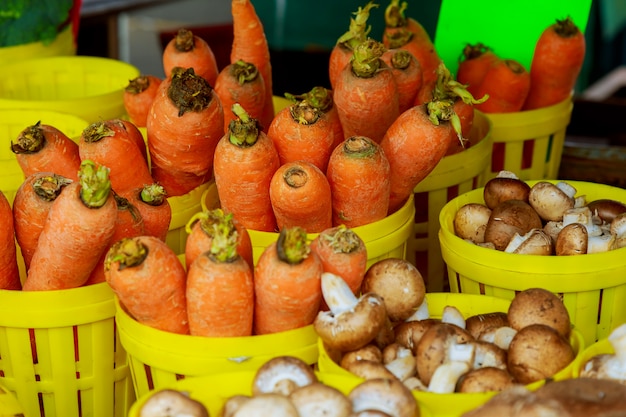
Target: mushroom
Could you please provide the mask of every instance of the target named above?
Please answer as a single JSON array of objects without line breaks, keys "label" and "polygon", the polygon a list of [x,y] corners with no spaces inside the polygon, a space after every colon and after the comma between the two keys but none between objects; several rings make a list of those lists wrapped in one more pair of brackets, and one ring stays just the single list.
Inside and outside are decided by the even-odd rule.
[{"label": "mushroom", "polygon": [[249,400],[250,400],[251,396],[240,394],[234,395],[227,398],[222,406],[221,411],[220,417],[232,417],[236,411],[242,405]]},{"label": "mushroom", "polygon": [[500,171],[497,176],[488,180],[483,189],[483,197],[486,206],[491,210],[501,203],[508,200],[518,200],[528,202],[531,187],[525,182],[519,179],[513,172],[507,171]]},{"label": "mushroom", "polygon": [[575,199],[576,189],[570,185],[562,181],[555,183],[544,181],[539,181],[532,186],[529,194],[528,201],[531,206],[544,221],[561,221],[565,212],[575,206]]},{"label": "mushroom", "polygon": [[541,229],[535,229],[532,229],[522,236],[516,233],[505,248],[503,252],[518,254],[522,254],[544,256],[548,256],[552,254],[553,250],[552,238]]},{"label": "mushroom", "polygon": [[386,258],[376,262],[369,267],[363,279],[361,289],[363,293],[374,293],[380,295],[384,301],[389,319],[393,322],[399,322],[408,319],[422,303],[425,297],[425,283],[419,270],[407,260],[400,258]]},{"label": "mushroom", "polygon": [[294,389],[317,382],[317,377],[311,366],[297,357],[284,355],[272,358],[265,362],[256,372],[252,382],[252,394],[255,395],[262,393],[278,393],[284,395],[289,395]]},{"label": "mushroom", "polygon": [[446,323],[452,324],[464,329],[466,328],[466,323],[465,319],[463,315],[457,307],[450,305],[446,305],[443,310],[441,320],[441,322]]},{"label": "mushroom", "polygon": [[417,401],[410,390],[401,382],[396,379],[371,379],[363,382],[353,388],[348,395],[352,403],[353,411],[356,413],[366,410],[375,410],[383,412],[393,417],[415,417],[420,415]]},{"label": "mushroom", "polygon": [[473,369],[461,376],[457,383],[456,392],[467,393],[477,393],[493,391],[502,391],[517,384],[512,375],[505,369],[494,367],[480,367],[482,368]]},{"label": "mushroom", "polygon": [[456,385],[460,377],[471,369],[471,365],[467,362],[454,360],[454,361],[445,362],[436,368],[432,376],[428,386],[428,391],[441,394],[454,393]]},{"label": "mushroom", "polygon": [[428,305],[428,300],[425,296],[423,300],[423,301],[405,321],[418,321],[427,319],[430,317],[430,313]]},{"label": "mushroom", "polygon": [[501,326],[499,327],[493,327],[484,331],[479,335],[478,340],[486,342],[491,343],[505,351],[507,351],[513,338],[518,331],[509,326]]},{"label": "mushroom", "polygon": [[233,417],[254,417],[264,415],[278,417],[300,417],[297,408],[287,396],[275,393],[261,393],[253,396],[245,402],[234,412]]},{"label": "mushroom", "polygon": [[485,241],[493,243],[497,250],[504,250],[515,234],[523,235],[533,229],[537,229],[543,226],[540,218],[533,208],[529,204],[519,200],[507,200],[494,207],[485,231]]},{"label": "mushroom", "polygon": [[555,254],[558,256],[565,256],[586,254],[588,250],[588,246],[589,238],[587,228],[583,225],[579,223],[571,223],[566,226],[562,227],[556,238],[555,245]]},{"label": "mushroom", "polygon": [[316,332],[322,341],[331,348],[344,352],[359,349],[372,341],[379,333],[384,326],[387,315],[384,301],[380,295],[373,293],[363,293],[358,299],[353,293],[348,285],[341,277],[325,271],[321,278],[321,285],[324,299],[329,308],[329,311],[320,311],[316,317],[313,324]]},{"label": "mushroom", "polygon": [[544,324],[553,328],[563,337],[568,338],[571,330],[571,324],[568,311],[563,302],[557,295],[543,288],[529,288],[516,294],[509,306],[508,313],[509,326],[518,331],[527,326],[533,324]]},{"label": "mushroom", "polygon": [[188,393],[172,389],[162,389],[152,394],[141,407],[138,414],[139,417],[174,417],[183,415],[191,417],[210,417],[207,408],[201,403],[189,397]]},{"label": "mushroom", "polygon": [[485,403],[461,415],[461,417],[568,417],[572,417],[563,406],[555,400],[547,398],[538,398],[536,394],[521,385],[517,384],[495,395]]},{"label": "mushroom", "polygon": [[564,227],[572,223],[579,223],[583,225],[587,228],[588,234],[590,236],[600,236],[603,232],[600,223],[599,219],[595,220],[593,215],[591,211],[587,205],[582,207],[578,207],[572,208],[568,210],[564,213],[562,222]]},{"label": "mushroom", "polygon": [[595,216],[598,216],[603,222],[607,223],[611,223],[614,219],[616,217],[621,214],[626,213],[626,205],[623,203],[615,200],[609,199],[598,199],[588,203],[587,206]]},{"label": "mushroom", "polygon": [[609,233],[615,236],[612,249],[617,249],[626,246],[626,213],[620,213],[611,220],[610,224]]},{"label": "mushroom", "polygon": [[595,355],[585,363],[580,372],[580,377],[586,377],[602,379],[608,379],[617,381],[626,385],[626,324],[622,324],[613,330],[607,339],[613,348],[614,353],[607,353]]},{"label": "mushroom", "polygon": [[395,339],[396,343],[412,350],[415,355],[417,344],[426,331],[433,325],[440,322],[440,320],[435,318],[429,318],[429,319],[409,321],[400,323],[394,327]]},{"label": "mushroom", "polygon": [[608,233],[610,234],[604,234],[589,236],[587,248],[587,254],[597,253],[601,253],[609,251],[614,249],[616,240],[616,235]]},{"label": "mushroom", "polygon": [[477,314],[471,316],[466,319],[466,330],[471,334],[473,338],[478,339],[480,334],[489,329],[508,325],[508,318],[506,312],[492,312],[490,313]]},{"label": "mushroom", "polygon": [[476,340],[478,341],[469,342],[474,345],[474,353],[472,365],[472,369],[475,369],[487,367],[492,367],[502,369],[507,369],[507,350],[491,342]]},{"label": "mushroom", "polygon": [[416,360],[415,356],[411,350],[398,344],[391,344],[383,352],[383,363],[385,367],[401,381],[403,381],[410,377],[415,376],[417,372],[416,367]]},{"label": "mushroom", "polygon": [[484,234],[487,223],[491,214],[491,209],[486,206],[486,205],[478,203],[467,203],[458,209],[453,220],[453,225],[455,234],[462,239],[470,241],[474,243],[484,243]]},{"label": "mushroom", "polygon": [[383,363],[369,360],[361,360],[347,363],[344,369],[353,374],[365,380],[376,379],[398,379]]},{"label": "mushroom", "polygon": [[330,386],[320,382],[316,382],[312,384],[298,388],[289,395],[289,398],[298,411],[300,417],[350,417],[352,410],[352,404],[348,397],[336,388]]},{"label": "mushroom", "polygon": [[377,345],[369,344],[353,351],[345,352],[342,357],[340,362],[340,366],[344,368],[348,367],[350,363],[362,360],[368,360],[381,363],[383,361],[382,357],[382,353],[381,349]]}]

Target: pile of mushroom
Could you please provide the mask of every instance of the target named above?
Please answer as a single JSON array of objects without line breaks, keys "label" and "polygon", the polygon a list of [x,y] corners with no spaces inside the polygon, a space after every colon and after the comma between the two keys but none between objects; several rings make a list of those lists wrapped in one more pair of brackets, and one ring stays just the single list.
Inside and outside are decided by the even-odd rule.
[{"label": "pile of mushroom", "polygon": [[573,255],[603,252],[620,248],[626,245],[626,205],[616,200],[606,199],[587,201],[585,196],[577,196],[577,190],[565,181],[552,182],[540,181],[531,186],[509,171],[502,171],[486,183],[483,192],[484,203],[467,203],[457,211],[453,222],[455,234],[469,242],[482,246],[510,253],[541,255]]},{"label": "pile of mushroom", "polygon": [[580,377],[585,377],[599,379],[606,379],[615,381],[620,383],[626,385],[626,324],[622,324],[613,330],[608,337],[608,341],[613,348],[613,353],[606,353],[598,354],[586,361],[580,371]]}]

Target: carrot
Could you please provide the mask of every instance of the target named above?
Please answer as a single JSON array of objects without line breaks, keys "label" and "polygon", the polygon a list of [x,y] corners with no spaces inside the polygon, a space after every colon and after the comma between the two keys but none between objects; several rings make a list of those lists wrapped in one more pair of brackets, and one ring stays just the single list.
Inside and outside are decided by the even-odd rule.
[{"label": "carrot", "polygon": [[352,136],[334,150],[329,161],[328,169],[326,174],[330,185],[332,198],[333,226],[337,226],[343,224],[351,228],[371,223],[382,219],[387,216],[390,192],[390,163],[383,151],[381,146],[369,138],[362,136]]},{"label": "carrot", "polygon": [[394,76],[391,71],[382,69],[388,68],[381,58],[386,48],[378,41],[368,39],[355,47],[351,64],[345,67],[337,81],[333,96],[343,128],[345,138],[357,135],[366,136],[379,143],[387,129],[399,115],[399,98],[397,86]]},{"label": "carrot", "polygon": [[202,211],[197,213],[191,217],[186,225],[186,230],[188,234],[185,249],[185,264],[189,267],[200,254],[210,250],[216,231],[216,227],[222,229],[227,228],[233,233],[237,232],[237,252],[248,264],[252,269],[254,266],[252,245],[249,233],[245,227],[233,217],[232,213],[227,214],[220,208]]},{"label": "carrot", "polygon": [[218,76],[215,85],[215,91],[221,101],[224,112],[224,132],[227,132],[230,122],[236,118],[231,109],[233,104],[238,103],[254,118],[258,119],[263,116],[265,100],[265,83],[262,76],[254,64],[239,60],[224,67]]},{"label": "carrot", "polygon": [[265,102],[263,116],[258,118],[262,128],[266,132],[274,116],[272,69],[269,48],[262,21],[257,14],[254,6],[251,0],[231,0],[231,11],[233,23],[233,42],[231,50],[231,64],[240,60],[254,64],[262,75],[265,85]]},{"label": "carrot", "polygon": [[400,113],[413,106],[417,96],[422,86],[423,78],[421,66],[417,60],[410,52],[400,49],[392,49],[386,51],[381,58],[391,70],[395,78],[398,87],[399,101],[399,109]]},{"label": "carrot", "polygon": [[67,185],[54,202],[49,211],[48,217],[42,230],[23,286],[23,290],[49,290],[75,288],[84,284],[97,264],[101,255],[107,248],[115,230],[117,215],[117,207],[111,188],[108,168],[85,159],[81,164],[78,181]]},{"label": "carrot", "polygon": [[125,195],[141,214],[144,225],[144,231],[145,235],[153,236],[165,241],[169,230],[172,216],[172,209],[168,199],[164,188],[160,184],[153,183],[144,185]]},{"label": "carrot", "polygon": [[190,30],[182,28],[177,31],[176,36],[169,41],[163,51],[162,60],[165,77],[170,78],[174,68],[177,67],[194,69],[195,74],[203,78],[213,87],[219,72],[216,58],[213,51],[208,43],[203,39],[195,34]]},{"label": "carrot", "polygon": [[115,119],[110,119],[122,124],[126,130],[131,140],[135,142],[140,150],[141,154],[145,160],[149,164],[148,154],[146,140],[141,130],[133,122],[120,118]]},{"label": "carrot", "polygon": [[270,124],[267,135],[273,142],[279,155],[281,165],[291,162],[300,161],[308,161],[325,173],[329,157],[333,149],[332,147],[336,140],[333,127],[325,113],[309,104],[305,99],[297,103],[291,104],[278,112]]},{"label": "carrot", "polygon": [[321,275],[324,270],[320,259],[310,248],[306,233],[303,228],[295,227],[280,230],[278,240],[267,246],[259,258],[254,271],[255,304],[254,315],[254,333],[258,335],[275,333],[303,327],[312,324],[319,310],[322,299],[321,286]]},{"label": "carrot", "polygon": [[248,229],[272,232],[276,231],[276,221],[272,208],[269,192],[270,183],[273,175],[280,165],[279,155],[272,141],[261,129],[256,119],[250,117],[240,105],[234,104],[233,111],[238,117],[230,126],[229,131],[219,142],[216,148],[214,158],[214,170],[215,182],[222,209],[227,213],[231,213],[242,225]]},{"label": "carrot", "polygon": [[345,67],[349,64],[352,57],[354,48],[359,44],[367,39],[372,27],[367,23],[372,9],[379,6],[370,0],[364,7],[360,7],[352,14],[356,17],[350,19],[349,30],[340,36],[331,50],[329,57],[329,80],[331,89],[335,89],[337,80]]},{"label": "carrot", "polygon": [[197,76],[191,68],[186,69],[178,68],[169,79],[164,80],[151,108],[147,124],[148,149],[151,161],[152,175],[155,181],[163,186],[170,197],[183,195],[206,182],[212,178],[213,156],[217,143],[223,135],[224,113],[219,98],[213,89],[204,78]]},{"label": "carrot", "polygon": [[154,236],[140,236],[132,238],[125,238],[118,241],[108,250],[104,266],[106,281],[116,295],[122,307],[131,316],[141,324],[161,330],[178,334],[189,334],[189,329],[186,298],[186,272],[174,251],[164,242]]},{"label": "carrot", "polygon": [[475,104],[475,108],[485,113],[502,113],[517,112],[521,110],[528,94],[530,86],[530,75],[523,65],[512,59],[502,59],[495,62],[489,69],[483,80],[476,88],[476,97],[481,97],[487,94],[490,98],[483,103]]},{"label": "carrot", "polygon": [[456,76],[456,80],[461,84],[466,85],[466,89],[472,94],[474,94],[477,86],[482,82],[490,66],[499,58],[490,47],[481,43],[474,44],[466,44],[458,61],[458,67]]},{"label": "carrot", "polygon": [[457,140],[457,135],[450,121],[453,111],[453,100],[435,100],[425,104],[413,107],[400,115],[388,130],[381,143],[381,147],[390,164],[390,185],[389,214],[397,211],[406,201],[414,191],[415,186],[430,173],[444,156],[451,142]]},{"label": "carrot", "polygon": [[24,174],[25,178],[36,172],[52,172],[74,180],[78,179],[77,175],[81,160],[77,143],[73,141],[63,132],[51,125],[43,124],[39,121],[35,124],[27,127],[21,131],[15,141],[11,141],[11,151],[16,154],[16,159]]},{"label": "carrot", "polygon": [[366,273],[368,257],[367,250],[365,243],[361,237],[351,229],[343,225],[326,229],[316,236],[311,242],[311,251],[316,253],[321,260],[323,266],[324,272],[330,272],[343,278],[355,295],[359,295],[362,281]]},{"label": "carrot", "polygon": [[310,162],[302,161],[287,162],[279,167],[272,179],[270,185],[270,198],[279,230],[300,226],[308,233],[318,233],[332,226],[332,201],[330,185],[324,173],[317,166]]},{"label": "carrot", "polygon": [[0,230],[3,230],[0,234],[0,289],[7,290],[20,290],[22,287],[17,260],[17,253],[15,241],[15,228],[11,205],[4,193],[0,191]]},{"label": "carrot", "polygon": [[153,75],[145,75],[143,74],[130,80],[124,90],[123,99],[124,107],[130,119],[136,126],[145,127],[149,109],[163,79]]},{"label": "carrot", "polygon": [[129,134],[125,124],[117,118],[93,123],[83,130],[78,143],[81,160],[91,160],[100,165],[106,166],[110,171],[110,179],[112,187],[117,193],[123,194],[137,187],[154,182],[147,162],[143,157],[141,151],[135,139]]},{"label": "carrot", "polygon": [[238,252],[240,241],[237,230],[224,218],[225,222],[216,222],[212,224],[212,237],[210,246],[208,250],[198,255],[188,267],[186,291],[190,332],[193,335],[212,337],[239,337],[252,335],[254,307],[254,295],[253,268]]},{"label": "carrot", "polygon": [[41,232],[44,226],[50,209],[54,201],[66,186],[73,182],[70,179],[50,172],[36,172],[27,177],[17,190],[15,196],[12,209],[16,240],[20,248],[26,270],[28,269]]},{"label": "carrot", "polygon": [[573,90],[584,62],[586,46],[584,35],[569,16],[565,19],[558,20],[543,31],[536,44],[530,68],[530,89],[522,110],[531,110],[556,104],[568,98]]}]

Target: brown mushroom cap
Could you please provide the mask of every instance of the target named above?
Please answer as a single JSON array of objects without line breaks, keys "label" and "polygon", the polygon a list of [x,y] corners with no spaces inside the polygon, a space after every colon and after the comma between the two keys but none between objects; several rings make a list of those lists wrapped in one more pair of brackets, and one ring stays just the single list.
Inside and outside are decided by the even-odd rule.
[{"label": "brown mushroom cap", "polygon": [[539,181],[531,188],[528,199],[529,203],[538,214],[544,221],[561,221],[564,213],[575,206],[575,199],[568,195],[555,184],[545,181]]},{"label": "brown mushroom cap", "polygon": [[473,338],[478,339],[481,333],[492,328],[497,327],[508,326],[508,318],[506,312],[493,312],[489,313],[478,314],[471,316],[466,319],[466,330],[471,334]]},{"label": "brown mushroom cap", "polygon": [[352,412],[352,404],[348,397],[336,388],[327,385],[320,382],[318,382],[298,388],[289,395],[289,398],[295,406],[299,413],[300,417],[349,417]]},{"label": "brown mushroom cap", "polygon": [[478,203],[467,203],[456,211],[453,223],[454,231],[457,236],[463,239],[469,240],[475,243],[484,243],[484,234],[487,223],[491,214],[491,209],[486,206],[486,205]]},{"label": "brown mushroom cap", "polygon": [[289,395],[292,391],[298,387],[305,386],[317,381],[317,377],[310,365],[297,357],[289,356],[278,356],[266,361],[256,372],[252,382],[252,394],[255,395],[262,393],[278,393],[284,395]]},{"label": "brown mushroom cap", "polygon": [[429,319],[401,322],[394,327],[395,341],[403,346],[412,350],[415,355],[416,352],[416,348],[419,341],[426,331],[433,325],[440,322],[440,320],[435,318],[429,318]]},{"label": "brown mushroom cap", "polygon": [[557,417],[572,417],[558,401],[547,398],[538,398],[534,392],[530,391],[522,385],[514,385],[492,397],[484,404],[461,415],[461,417]]},{"label": "brown mushroom cap", "polygon": [[516,294],[509,306],[508,313],[508,320],[511,327],[518,331],[527,326],[533,324],[544,324],[553,328],[565,338],[569,337],[571,330],[571,324],[569,314],[561,299],[555,294],[543,288],[530,288]]},{"label": "brown mushroom cap", "polygon": [[400,381],[396,379],[371,379],[365,381],[354,387],[348,395],[348,397],[352,402],[354,412],[359,412],[363,410],[378,410],[395,417],[419,417],[420,413],[417,401],[410,390]]},{"label": "brown mushroom cap", "polygon": [[348,362],[344,368],[349,372],[365,380],[383,378],[381,379],[397,379],[395,375],[389,370],[385,366],[382,362],[378,362],[367,360],[359,360],[361,361]]},{"label": "brown mushroom cap", "polygon": [[525,182],[518,178],[500,177],[494,177],[485,184],[483,191],[483,196],[485,203],[488,208],[492,209],[501,203],[508,200],[518,200],[528,202],[531,187]]},{"label": "brown mushroom cap", "polygon": [[519,200],[507,200],[492,209],[491,215],[485,231],[485,241],[493,243],[497,250],[504,250],[515,234],[523,235],[533,229],[542,228],[543,225],[539,216],[529,204]]},{"label": "brown mushroom cap", "polygon": [[297,409],[290,399],[285,395],[274,393],[259,393],[261,394],[253,395],[249,400],[245,402],[237,409],[233,415],[233,417],[251,417],[263,415],[278,417],[300,417]]},{"label": "brown mushroom cap", "polygon": [[541,229],[532,229],[523,236],[515,235],[504,250],[506,252],[520,254],[543,256],[550,256],[553,252],[553,241],[549,235]]},{"label": "brown mushroom cap", "polygon": [[609,199],[599,199],[591,201],[586,206],[591,210],[593,214],[598,216],[603,222],[609,223],[618,215],[626,212],[626,205],[623,203],[615,200]]},{"label": "brown mushroom cap", "polygon": [[207,408],[200,402],[189,397],[186,393],[172,389],[164,389],[155,392],[149,397],[139,410],[139,417],[159,417],[171,412],[171,415],[183,415],[193,417],[210,417]]},{"label": "brown mushroom cap", "polygon": [[222,406],[221,411],[220,417],[232,417],[237,409],[251,398],[251,396],[242,394],[237,394],[239,395],[234,395],[227,398]]},{"label": "brown mushroom cap", "polygon": [[382,363],[383,357],[381,349],[377,346],[372,344],[368,344],[358,349],[353,351],[345,352],[341,358],[339,365],[344,368],[348,367],[350,363],[362,360],[367,360]]},{"label": "brown mushroom cap", "polygon": [[494,367],[484,367],[471,370],[462,376],[457,383],[456,392],[467,393],[476,393],[492,391],[502,391],[516,384],[515,380],[513,377],[507,370]]},{"label": "brown mushroom cap", "polygon": [[588,246],[588,238],[589,238],[587,229],[583,224],[577,223],[570,223],[562,228],[556,237],[555,248],[555,254],[558,256],[566,256],[586,254]]}]

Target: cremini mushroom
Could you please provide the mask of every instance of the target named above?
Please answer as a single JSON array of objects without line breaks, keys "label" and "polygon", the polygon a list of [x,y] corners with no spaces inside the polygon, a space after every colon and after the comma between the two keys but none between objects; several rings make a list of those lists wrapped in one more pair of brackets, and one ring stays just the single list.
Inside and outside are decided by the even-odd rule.
[{"label": "cremini mushroom", "polygon": [[288,396],[298,411],[300,417],[350,417],[352,410],[352,404],[348,397],[336,388],[330,386],[320,382],[316,382],[296,389]]},{"label": "cremini mushroom", "polygon": [[403,346],[412,350],[415,355],[417,344],[426,331],[433,325],[440,322],[440,320],[435,318],[429,318],[422,320],[417,320],[402,322],[398,324],[394,327],[395,341]]},{"label": "cremini mushroom", "polygon": [[483,198],[487,207],[492,209],[501,203],[507,200],[518,200],[528,202],[530,190],[531,187],[525,182],[518,178],[513,172],[502,170],[495,177],[488,180],[483,189]]},{"label": "cremini mushroom", "polygon": [[571,329],[571,323],[569,313],[563,302],[557,295],[550,291],[543,288],[529,288],[516,294],[509,306],[508,313],[508,319],[510,326],[518,331],[527,326],[533,324],[544,324],[553,328],[564,337],[568,339]]},{"label": "cremini mushroom", "polygon": [[369,360],[361,360],[347,363],[344,368],[349,372],[357,376],[366,380],[375,379],[399,379],[381,362]]},{"label": "cremini mushroom", "polygon": [[163,389],[152,394],[141,407],[138,414],[139,417],[175,417],[179,416],[200,417],[210,417],[207,408],[200,402],[189,397],[188,393],[172,389]]},{"label": "cremini mushroom", "polygon": [[493,343],[485,341],[476,340],[468,343],[472,343],[474,347],[474,352],[472,365],[472,369],[476,369],[486,367],[490,367],[502,369],[507,369],[507,350]]},{"label": "cremini mushroom", "polygon": [[299,358],[292,356],[287,356],[283,355],[272,358],[265,362],[256,372],[252,382],[252,394],[255,395],[262,393],[278,393],[284,395],[289,395],[294,389],[317,382],[317,377],[311,366]]},{"label": "cremini mushroom", "polygon": [[487,223],[491,214],[491,209],[486,206],[486,205],[478,203],[467,203],[458,209],[455,215],[453,222],[454,231],[457,236],[463,239],[468,240],[474,243],[484,243],[484,234]]},{"label": "cremini mushroom", "polygon": [[561,221],[565,212],[575,206],[575,199],[576,189],[566,182],[561,181],[554,183],[543,181],[539,181],[532,186],[529,193],[528,202],[544,221]]},{"label": "cremini mushroom", "polygon": [[352,403],[353,411],[356,413],[366,410],[375,410],[383,412],[393,417],[420,417],[420,412],[417,401],[410,390],[400,381],[396,379],[371,379],[360,383],[351,390],[348,396]]},{"label": "cremini mushroom", "polygon": [[350,363],[362,360],[368,360],[381,363],[383,361],[381,349],[377,346],[373,344],[368,344],[358,349],[351,351],[345,352],[342,356],[340,362],[340,366],[344,368],[348,367]]},{"label": "cremini mushroom", "polygon": [[242,394],[239,394],[227,397],[222,406],[221,411],[220,417],[232,417],[238,408],[251,398],[251,396]]},{"label": "cremini mushroom", "polygon": [[385,367],[401,381],[403,381],[410,377],[415,376],[417,372],[416,367],[416,358],[411,349],[406,348],[396,343],[388,346],[383,352],[383,363]]},{"label": "cremini mushroom", "polygon": [[564,227],[572,223],[579,223],[585,226],[587,229],[589,236],[599,236],[603,234],[603,232],[599,218],[595,218],[587,205],[582,207],[577,207],[569,209],[564,213],[562,222]]},{"label": "cremini mushroom", "polygon": [[493,327],[484,331],[478,336],[478,340],[494,344],[496,346],[506,351],[507,351],[513,338],[517,332],[517,330],[507,325],[503,325],[505,326]]},{"label": "cremini mushroom", "polygon": [[428,391],[433,393],[446,394],[452,393],[456,390],[456,385],[461,376],[471,370],[471,366],[467,361],[452,360],[444,363],[438,366],[435,370],[428,385]]},{"label": "cremini mushroom", "polygon": [[611,223],[615,217],[621,214],[626,213],[626,204],[615,200],[609,199],[599,199],[588,202],[587,206],[591,211],[595,215],[599,217],[603,222],[607,223]]},{"label": "cremini mushroom", "polygon": [[550,256],[553,252],[553,243],[551,237],[542,230],[535,228],[522,235],[516,233],[512,238],[504,249],[504,252],[518,254],[545,256]]},{"label": "cremini mushroom", "polygon": [[583,366],[580,372],[580,376],[583,377],[614,380],[626,385],[626,324],[622,324],[611,331],[608,340],[613,348],[613,353],[605,353],[596,355],[589,359]]},{"label": "cremini mushroom", "polygon": [[579,223],[571,223],[566,226],[562,227],[556,238],[555,245],[555,255],[560,256],[566,256],[586,254],[588,250],[588,246],[589,238],[587,228],[583,225]]},{"label": "cremini mushroom", "polygon": [[276,393],[261,393],[253,396],[249,400],[245,402],[234,412],[233,417],[254,417],[261,416],[284,417],[300,417],[297,408],[289,398],[288,396]]},{"label": "cremini mushroom", "polygon": [[496,249],[501,251],[505,249],[515,234],[523,235],[533,229],[543,228],[543,225],[540,218],[534,209],[527,203],[520,200],[507,200],[492,209],[491,215],[485,231],[485,241],[493,243]]},{"label": "cremini mushroom", "polygon": [[466,330],[471,334],[473,338],[478,339],[479,335],[485,331],[490,329],[508,325],[508,318],[506,312],[492,312],[488,313],[483,313],[470,316],[466,319]]},{"label": "cremini mushroom", "polygon": [[613,249],[617,249],[626,246],[626,213],[620,213],[614,217],[610,223],[609,229],[609,233],[615,236],[615,239],[613,243]]},{"label": "cremini mushroom", "polygon": [[466,323],[465,319],[463,315],[457,307],[452,305],[445,305],[442,313],[441,322],[452,324],[464,329],[466,328]]},{"label": "cremini mushroom", "polygon": [[494,367],[481,367],[469,371],[460,377],[457,383],[456,392],[467,393],[477,393],[493,391],[502,391],[511,387],[517,383],[511,374],[505,369]]}]

